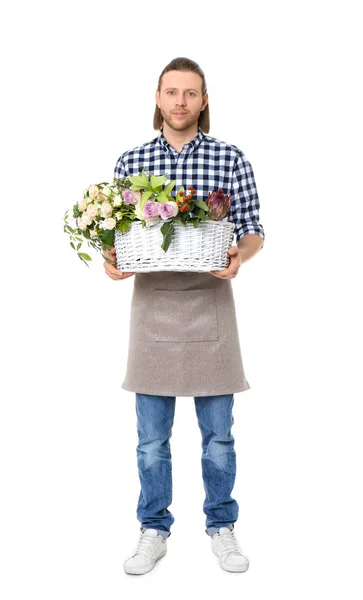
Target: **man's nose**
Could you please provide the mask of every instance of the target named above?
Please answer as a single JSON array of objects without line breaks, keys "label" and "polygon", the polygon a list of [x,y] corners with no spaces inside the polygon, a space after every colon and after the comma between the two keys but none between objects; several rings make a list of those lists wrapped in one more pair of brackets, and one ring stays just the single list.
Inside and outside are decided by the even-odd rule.
[{"label": "man's nose", "polygon": [[186,103],[184,96],[181,95],[176,98],[176,106],[184,106]]}]

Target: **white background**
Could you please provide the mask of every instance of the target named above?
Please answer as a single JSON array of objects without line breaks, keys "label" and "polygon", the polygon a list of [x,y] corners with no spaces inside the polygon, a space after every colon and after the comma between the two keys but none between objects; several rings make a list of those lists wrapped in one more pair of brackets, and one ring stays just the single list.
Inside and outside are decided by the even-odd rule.
[{"label": "white background", "polygon": [[[132,593],[135,597],[193,593],[213,598],[240,593],[246,600],[277,596],[282,599],[362,597],[362,398],[361,243],[362,163],[361,24],[358,18],[358,2],[238,2],[225,1],[214,6],[195,2],[38,2],[2,4],[2,145],[2,361],[0,510],[1,596],[5,599],[115,599]],[[235,395],[234,424],[237,476],[233,495],[241,506],[235,532],[251,563],[247,574],[226,573],[220,568],[204,529],[201,441],[192,398],[178,398],[172,439],[174,523],[166,555],[149,574],[137,578],[124,574],[122,564],[137,542],[140,525],[135,516],[139,490],[136,457],[137,432],[134,394],[121,389],[126,363],[130,304],[134,278],[114,282],[105,275],[102,258],[94,254],[89,269],[78,259],[63,231],[63,216],[90,183],[111,179],[119,154],[158,135],[152,127],[157,80],[163,68],[178,55],[196,60],[205,72],[209,93],[212,136],[240,147],[253,166],[261,204],[260,218],[267,234],[264,249],[241,269],[233,284],[245,369],[251,390]]]}]

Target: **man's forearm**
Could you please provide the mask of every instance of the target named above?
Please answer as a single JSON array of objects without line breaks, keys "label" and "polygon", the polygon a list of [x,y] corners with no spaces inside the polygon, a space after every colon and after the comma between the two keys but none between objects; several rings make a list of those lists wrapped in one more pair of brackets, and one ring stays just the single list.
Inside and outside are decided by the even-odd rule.
[{"label": "man's forearm", "polygon": [[256,254],[257,254],[263,245],[264,241],[260,235],[254,234],[246,234],[238,241],[237,245],[240,250],[241,257],[243,263],[250,259]]}]

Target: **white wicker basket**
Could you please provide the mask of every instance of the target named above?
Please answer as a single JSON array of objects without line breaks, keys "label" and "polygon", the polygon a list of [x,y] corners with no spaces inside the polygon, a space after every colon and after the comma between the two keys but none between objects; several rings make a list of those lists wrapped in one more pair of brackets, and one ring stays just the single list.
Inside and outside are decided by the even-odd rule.
[{"label": "white wicker basket", "polygon": [[228,267],[230,258],[227,251],[232,244],[235,226],[232,222],[208,220],[200,222],[197,228],[191,223],[187,223],[184,227],[174,222],[174,230],[169,248],[166,252],[160,247],[164,238],[160,229],[165,221],[149,226],[143,227],[141,221],[134,221],[128,231],[122,232],[115,230],[115,243],[117,268],[121,271],[143,272],[162,271],[191,271],[202,272],[214,270],[222,270]]}]

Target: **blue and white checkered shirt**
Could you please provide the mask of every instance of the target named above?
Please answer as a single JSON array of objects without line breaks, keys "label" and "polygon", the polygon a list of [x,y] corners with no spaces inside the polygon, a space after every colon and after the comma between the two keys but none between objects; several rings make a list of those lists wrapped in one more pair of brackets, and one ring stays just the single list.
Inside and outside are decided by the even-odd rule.
[{"label": "blue and white checkered shirt", "polygon": [[163,134],[163,128],[161,128],[158,137],[133,149],[124,152],[117,161],[114,172],[114,178],[120,178],[137,175],[144,169],[148,175],[165,176],[168,181],[175,180],[176,184],[171,194],[174,198],[178,189],[183,185],[186,193],[190,184],[196,191],[195,198],[206,201],[210,191],[221,190],[226,194],[231,194],[231,205],[228,213],[222,221],[229,221],[235,224],[235,233],[237,243],[244,235],[253,233],[258,235],[264,240],[265,236],[263,227],[259,221],[259,199],[252,167],[241,150],[234,145],[230,145],[211,136],[204,134],[200,128],[195,138],[184,146],[179,153],[168,143]]}]

